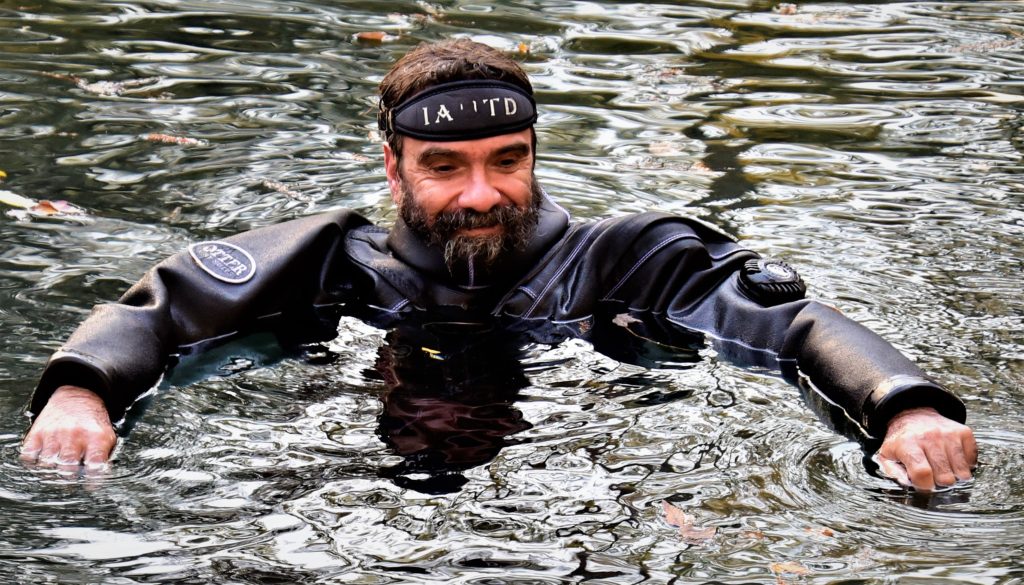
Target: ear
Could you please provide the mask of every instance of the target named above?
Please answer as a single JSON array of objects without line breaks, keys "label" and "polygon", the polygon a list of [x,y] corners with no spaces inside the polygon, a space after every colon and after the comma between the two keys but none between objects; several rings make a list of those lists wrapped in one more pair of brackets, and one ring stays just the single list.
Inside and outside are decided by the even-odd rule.
[{"label": "ear", "polygon": [[385,168],[387,180],[393,202],[397,205],[400,203],[401,196],[400,177],[398,166],[399,162],[389,144],[384,143],[383,147],[385,162]]}]

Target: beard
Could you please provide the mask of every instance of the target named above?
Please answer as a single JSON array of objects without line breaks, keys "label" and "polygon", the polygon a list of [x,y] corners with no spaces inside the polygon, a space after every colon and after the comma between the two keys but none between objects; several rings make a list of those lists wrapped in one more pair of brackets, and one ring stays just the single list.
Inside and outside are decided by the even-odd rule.
[{"label": "beard", "polygon": [[[445,263],[451,273],[458,262],[473,259],[477,265],[489,268],[508,252],[525,249],[536,229],[543,193],[535,177],[531,177],[530,185],[531,199],[524,208],[510,203],[495,207],[485,213],[469,209],[462,209],[440,213],[432,218],[418,202],[404,179],[401,182],[401,202],[399,206],[399,216],[413,232],[430,246],[442,249]],[[501,229],[498,233],[472,236],[459,232],[501,225]]]}]

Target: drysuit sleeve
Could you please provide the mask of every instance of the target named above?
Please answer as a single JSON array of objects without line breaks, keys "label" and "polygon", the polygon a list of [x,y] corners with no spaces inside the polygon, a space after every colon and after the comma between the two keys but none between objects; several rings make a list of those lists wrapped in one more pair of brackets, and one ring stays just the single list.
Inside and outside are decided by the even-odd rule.
[{"label": "drysuit sleeve", "polygon": [[873,437],[882,438],[892,417],[904,409],[928,405],[950,419],[963,423],[967,414],[963,403],[877,334],[841,314],[838,310],[808,299],[775,299],[759,297],[742,284],[740,275],[745,263],[759,257],[710,227],[681,218],[663,218],[651,222],[634,238],[633,264],[620,264],[619,271],[630,270],[620,285],[629,302],[660,315],[674,325],[709,335],[720,349],[737,361],[780,368],[784,374],[791,375],[796,371],[808,377],[818,391],[844,411]]},{"label": "drysuit sleeve", "polygon": [[312,305],[335,302],[346,285],[347,263],[344,256],[344,237],[351,228],[368,224],[364,218],[346,209],[241,233],[218,242],[196,244],[154,266],[115,303],[98,305],[47,363],[30,404],[30,412],[37,415],[57,387],[70,384],[88,388],[101,396],[113,420],[119,420],[134,399],[157,384],[172,354],[183,346],[235,333],[259,319]]},{"label": "drysuit sleeve", "polygon": [[930,378],[904,355],[874,332],[846,317],[837,310],[818,302],[804,299],[769,306],[762,301],[751,300],[739,284],[740,274],[733,273],[699,302],[671,313],[671,321],[688,328],[700,330],[715,337],[725,352],[742,356],[739,361],[762,364],[775,360],[785,375],[796,371],[805,375],[826,398],[839,406],[871,436],[882,439],[892,416],[909,407],[931,406],[948,418],[964,423],[966,416],[965,406],[957,397]]}]

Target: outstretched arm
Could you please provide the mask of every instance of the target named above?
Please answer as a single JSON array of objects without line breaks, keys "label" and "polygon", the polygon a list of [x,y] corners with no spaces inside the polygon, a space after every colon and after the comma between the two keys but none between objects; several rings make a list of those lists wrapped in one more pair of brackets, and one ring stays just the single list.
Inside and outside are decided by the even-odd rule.
[{"label": "outstretched arm", "polygon": [[103,401],[96,393],[80,387],[65,385],[56,389],[29,429],[21,448],[21,459],[28,463],[36,463],[62,465],[76,465],[83,463],[88,466],[98,466],[107,462],[116,442],[116,436]]},{"label": "outstretched arm", "polygon": [[780,367],[786,377],[794,381],[805,375],[829,402],[839,406],[872,437],[885,440],[880,453],[886,472],[899,477],[899,462],[905,469],[903,483],[927,492],[969,477],[978,453],[972,431],[964,425],[966,410],[963,403],[882,338],[827,305],[789,295],[783,286],[793,282],[788,270],[768,270],[758,262],[760,281],[742,281],[749,261],[757,256],[709,230],[663,217],[639,233],[634,255],[625,255],[615,268],[626,273],[608,294],[610,298],[666,314],[671,323],[712,336],[721,355],[728,355],[745,364]]},{"label": "outstretched arm", "polygon": [[[369,223],[351,211],[340,210],[238,234],[219,244],[202,244],[197,251],[179,253],[154,267],[116,303],[100,305],[49,360],[28,410],[36,416],[23,444],[23,458],[29,460],[88,463],[107,460],[116,440],[110,422],[120,418],[137,397],[157,383],[171,355],[183,346],[236,333],[264,317],[337,301],[350,270],[340,254],[348,230]],[[227,251],[242,250],[252,262],[247,278],[231,279],[233,269],[244,267]],[[218,262],[218,271],[203,266],[199,257]]]}]

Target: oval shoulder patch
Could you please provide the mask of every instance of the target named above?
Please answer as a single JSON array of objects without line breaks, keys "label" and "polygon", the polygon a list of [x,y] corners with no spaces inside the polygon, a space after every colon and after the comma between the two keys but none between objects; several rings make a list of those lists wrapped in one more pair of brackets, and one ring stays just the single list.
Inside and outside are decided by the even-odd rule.
[{"label": "oval shoulder patch", "polygon": [[230,284],[240,284],[249,281],[254,275],[256,271],[256,264],[253,256],[240,247],[222,241],[210,241],[191,244],[188,249],[190,255],[200,268],[216,279]]}]

